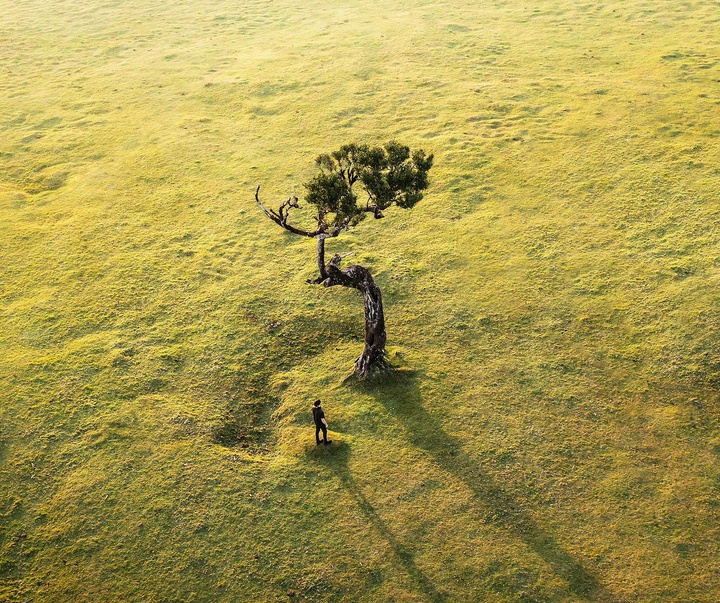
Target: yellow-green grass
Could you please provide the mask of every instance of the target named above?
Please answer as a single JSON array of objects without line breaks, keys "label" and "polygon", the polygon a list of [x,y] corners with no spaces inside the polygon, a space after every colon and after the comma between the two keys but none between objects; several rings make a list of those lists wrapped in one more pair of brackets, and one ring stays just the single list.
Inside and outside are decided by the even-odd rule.
[{"label": "yellow-green grass", "polygon": [[[582,3],[560,0],[476,2],[154,1],[6,1],[0,14],[0,601],[261,601],[714,602],[720,599],[720,447],[719,412],[720,5],[715,1]],[[313,287],[314,243],[283,232],[264,218],[252,199],[258,182],[269,204],[301,192],[315,156],[352,140],[375,144],[393,138],[436,154],[431,187],[418,207],[368,221],[328,245],[372,269],[385,297],[390,357],[399,370],[385,381],[360,384],[345,380],[362,345],[362,301],[351,291]],[[308,406],[322,397],[335,444],[316,449]]]}]

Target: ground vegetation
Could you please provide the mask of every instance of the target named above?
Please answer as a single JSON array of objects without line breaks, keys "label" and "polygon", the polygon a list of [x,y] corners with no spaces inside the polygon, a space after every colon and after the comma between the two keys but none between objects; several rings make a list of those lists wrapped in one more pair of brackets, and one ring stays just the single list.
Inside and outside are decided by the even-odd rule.
[{"label": "ground vegetation", "polygon": [[[540,0],[371,2],[307,1],[18,0],[4,3],[0,19],[0,601],[12,603],[305,601],[314,603],[480,601],[491,603],[716,603],[720,598],[720,250],[719,211],[720,61],[717,2]],[[363,319],[355,290],[307,286],[317,274],[303,236],[272,236],[253,196],[258,182],[267,200],[301,194],[316,172],[307,159],[353,140],[365,145],[392,139],[435,153],[424,202],[378,222],[368,218],[334,241],[372,271],[387,306],[388,358],[399,368],[380,383],[343,381],[362,344]],[[321,396],[334,445],[316,448],[309,406]]]}]

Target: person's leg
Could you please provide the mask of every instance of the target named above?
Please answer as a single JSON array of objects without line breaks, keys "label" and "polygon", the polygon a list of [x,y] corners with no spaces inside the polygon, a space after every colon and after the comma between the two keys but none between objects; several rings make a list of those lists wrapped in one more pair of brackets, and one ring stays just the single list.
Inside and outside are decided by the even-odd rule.
[{"label": "person's leg", "polygon": [[326,444],[327,442],[327,428],[323,425],[321,425],[320,427],[322,430],[323,436],[323,440]]},{"label": "person's leg", "polygon": [[[316,425],[316,434],[315,432],[316,438],[316,444],[320,444],[321,442],[320,437],[319,439],[319,434],[321,427],[320,425]],[[325,429],[323,425],[323,427],[322,426],[324,432]]]}]

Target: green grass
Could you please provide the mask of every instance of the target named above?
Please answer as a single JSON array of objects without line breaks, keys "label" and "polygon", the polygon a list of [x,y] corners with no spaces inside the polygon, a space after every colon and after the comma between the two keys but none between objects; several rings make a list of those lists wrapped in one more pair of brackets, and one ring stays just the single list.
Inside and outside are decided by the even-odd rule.
[{"label": "green grass", "polygon": [[[720,597],[720,234],[720,161],[720,16],[717,1],[548,2],[256,2],[23,0],[2,6],[0,25],[0,601],[293,601],[715,603]],[[392,138],[436,154],[428,195],[413,211],[393,210],[328,244],[372,269],[385,300],[391,361],[400,369],[384,381],[360,384],[345,380],[362,345],[362,305],[355,292],[307,286],[315,266],[314,243],[285,233],[263,217],[252,197],[258,182],[268,203],[301,192],[315,156],[352,140],[376,144]],[[308,407],[322,397],[335,445],[316,450]]]}]

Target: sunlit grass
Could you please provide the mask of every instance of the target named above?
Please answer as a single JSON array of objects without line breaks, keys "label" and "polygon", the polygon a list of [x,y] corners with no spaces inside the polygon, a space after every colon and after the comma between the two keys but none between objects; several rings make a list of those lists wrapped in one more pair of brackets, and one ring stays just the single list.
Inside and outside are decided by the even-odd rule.
[{"label": "sunlit grass", "polygon": [[[573,2],[418,3],[132,2],[93,4],[70,0],[7,2],[0,16],[0,379],[0,601],[572,601],[717,602],[720,493],[718,232],[720,85],[717,2],[580,4]],[[377,144],[393,138],[435,154],[431,187],[418,207],[368,221],[328,245],[371,269],[383,292],[394,376],[364,385],[345,380],[362,348],[362,304],[356,293],[306,285],[314,273],[314,242],[283,232],[263,217],[252,196],[259,182],[268,201],[302,193],[316,155],[352,140]],[[316,449],[308,407],[322,397],[335,444]]]}]

